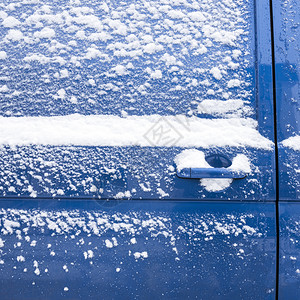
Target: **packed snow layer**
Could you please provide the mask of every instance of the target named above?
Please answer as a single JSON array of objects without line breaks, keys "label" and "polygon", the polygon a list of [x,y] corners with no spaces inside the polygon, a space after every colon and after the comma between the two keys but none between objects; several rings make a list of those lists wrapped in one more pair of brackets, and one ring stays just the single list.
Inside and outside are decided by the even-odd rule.
[{"label": "packed snow layer", "polygon": [[[175,157],[175,163],[179,172],[181,170],[184,168],[213,168],[206,162],[204,152],[194,149],[188,149],[183,151]],[[207,191],[211,192],[215,192],[223,190],[228,187],[233,181],[233,179],[227,178],[201,178],[200,183]],[[237,154],[232,161],[232,165],[228,169],[235,171],[242,171],[246,173],[251,173],[250,160],[243,154]]]},{"label": "packed snow layer", "polygon": [[239,110],[245,110],[244,103],[244,101],[240,100],[226,100],[228,101],[209,99],[211,100],[204,100],[199,103],[198,108],[197,108],[199,113],[202,113],[214,115],[221,115],[221,116],[225,114],[232,113],[236,114]]},{"label": "packed snow layer", "polygon": [[[207,162],[205,159],[205,153],[196,149],[186,149],[176,156],[174,160],[176,164],[178,171],[180,171],[185,168],[212,168]],[[243,171],[247,173],[251,173],[250,163],[248,159],[245,155],[241,154],[238,155],[234,157],[231,165],[228,169],[236,171]]]},{"label": "packed snow layer", "polygon": [[294,149],[292,150],[300,151],[300,136],[298,135],[296,136],[294,136],[287,139],[281,142],[282,145],[289,148]]},{"label": "packed snow layer", "polygon": [[[33,144],[42,145],[66,145],[99,146],[167,146],[190,147],[202,147],[207,148],[213,146],[247,146],[256,148],[271,149],[273,143],[269,140],[261,135],[257,130],[257,122],[252,119],[216,119],[212,120],[193,117],[188,118],[182,115],[174,116],[166,116],[162,117],[158,115],[130,116],[124,118],[111,115],[86,115],[76,115],[48,117],[0,117],[0,144],[5,145],[29,145]],[[163,143],[164,138],[168,141],[172,137],[173,143]]]}]

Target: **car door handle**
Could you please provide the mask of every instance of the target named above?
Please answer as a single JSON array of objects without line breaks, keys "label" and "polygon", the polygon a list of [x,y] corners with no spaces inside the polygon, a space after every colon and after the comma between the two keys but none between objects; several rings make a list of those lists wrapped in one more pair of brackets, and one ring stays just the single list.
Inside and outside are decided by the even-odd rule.
[{"label": "car door handle", "polygon": [[244,172],[231,170],[232,169],[220,168],[184,168],[179,171],[177,169],[177,176],[181,178],[193,179],[210,178],[224,178],[241,179],[246,177],[248,175]]}]

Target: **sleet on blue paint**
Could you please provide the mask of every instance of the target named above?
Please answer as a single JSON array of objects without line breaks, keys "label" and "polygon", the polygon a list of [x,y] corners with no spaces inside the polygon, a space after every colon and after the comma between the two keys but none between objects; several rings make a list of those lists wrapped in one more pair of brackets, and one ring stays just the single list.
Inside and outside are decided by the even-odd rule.
[{"label": "sleet on blue paint", "polygon": [[[258,129],[262,135],[272,140],[270,78],[271,70],[266,35],[255,32],[254,5],[252,1],[210,1],[205,2],[191,1],[176,2],[172,1],[122,1],[107,1],[101,4],[93,1],[45,1],[1,2],[0,49],[5,52],[0,60],[1,73],[0,114],[4,116],[48,116],[73,114],[144,115],[153,114],[168,115],[183,114],[187,116],[195,115],[204,118],[250,117],[259,120],[260,125]],[[173,172],[174,165],[173,160],[179,149],[155,148],[144,149],[64,147],[1,147],[0,180],[0,196],[5,197],[52,197],[161,198],[256,199],[273,200],[274,196],[273,152],[242,148],[220,149],[207,149],[204,153],[220,152],[232,159],[236,153],[243,153],[250,159],[253,173],[244,181],[234,181],[230,189],[217,195],[206,191],[195,181],[186,182],[178,179]],[[211,114],[196,109],[203,99],[210,100],[242,100],[243,105],[233,110]],[[263,64],[264,72],[259,68],[256,79],[256,62]],[[11,16],[17,21],[4,21]],[[265,109],[257,110],[258,105],[263,105]],[[151,128],[145,128],[145,133]]]},{"label": "sleet on blue paint", "polygon": [[[234,180],[230,187],[218,193],[205,191],[197,179],[187,181],[177,177],[173,158],[183,150],[182,148],[164,148],[155,151],[151,148],[132,148],[110,147],[97,148],[75,147],[57,147],[34,146],[30,147],[17,147],[16,150],[6,147],[0,149],[0,164],[9,166],[9,169],[1,170],[0,174],[3,182],[8,183],[0,188],[3,196],[7,198],[13,198],[17,195],[21,197],[45,197],[50,196],[58,198],[70,197],[75,198],[97,198],[101,199],[120,198],[149,198],[184,199],[194,198],[203,199],[209,198],[213,199],[236,200],[244,199],[249,200],[271,200],[275,192],[271,168],[273,162],[269,155],[256,150],[244,150],[251,158],[253,164],[265,163],[244,180]],[[230,158],[234,156],[234,150],[214,149],[217,154],[220,150]],[[162,196],[159,189],[169,194]],[[16,155],[22,155],[22,160],[17,159]],[[206,153],[211,153],[212,150],[207,150]]]},{"label": "sleet on blue paint", "polygon": [[[239,114],[255,117],[254,79],[253,26],[252,1],[207,1],[203,3],[196,1],[184,1],[180,4],[173,1],[106,1],[102,3],[91,1],[45,1],[39,2],[18,2],[2,1],[1,11],[19,20],[20,25],[12,27],[1,26],[0,38],[0,48],[6,52],[8,58],[0,61],[2,70],[1,81],[8,89],[1,94],[1,114],[8,116],[40,116],[63,115],[72,113],[93,114],[113,114],[122,115],[123,110],[131,115],[139,115],[155,113],[164,115],[168,114],[191,113],[200,99],[245,99],[245,104]],[[216,79],[210,71],[214,67],[220,68],[222,79]],[[240,84],[227,85],[231,79],[239,80]]]},{"label": "sleet on blue paint", "polygon": [[[69,209],[67,203],[59,204],[55,208],[41,203],[41,209],[20,201],[12,201],[8,204],[2,201],[4,207],[0,211],[1,230],[0,251],[0,265],[1,299],[26,299],[33,295],[47,299],[98,297],[104,299],[121,298],[193,298],[206,299],[215,296],[251,299],[255,298],[273,299],[274,295],[275,264],[274,239],[275,231],[273,217],[274,207],[270,204],[249,204],[236,206],[236,204],[216,204],[213,209],[209,203],[189,203],[180,207],[173,204],[160,204],[143,200],[118,204],[111,208],[88,201],[73,205]],[[22,205],[23,209],[7,208],[13,204]],[[257,273],[253,270],[258,270],[261,277],[269,280],[257,280]],[[12,282],[18,289],[10,287]],[[264,212],[257,214],[257,209]],[[252,290],[253,283],[257,289]]]},{"label": "sleet on blue paint", "polygon": [[295,144],[291,147],[286,146],[284,142],[288,139],[300,135],[300,109],[299,96],[300,86],[299,82],[300,74],[300,55],[299,51],[300,43],[299,26],[300,22],[299,5],[298,1],[279,1],[275,0],[273,4],[275,55],[277,120],[277,128],[279,151],[279,225],[280,229],[279,242],[279,299],[295,299],[299,297],[300,289],[300,238],[299,234],[300,224],[300,209],[299,205],[300,195],[300,160],[299,145]]},{"label": "sleet on blue paint", "polygon": [[300,269],[300,207],[299,202],[291,202],[287,203],[280,203],[280,242],[279,246],[280,252],[280,262],[279,287],[279,299],[294,299],[298,297],[299,293]]},{"label": "sleet on blue paint", "polygon": [[275,37],[275,60],[276,82],[277,104],[277,128],[279,147],[280,194],[280,200],[300,200],[300,166],[299,145],[298,150],[292,149],[281,144],[285,140],[292,137],[300,135],[300,104],[299,100],[300,90],[300,54],[299,50],[300,46],[299,22],[300,24],[299,9],[294,9],[298,6],[298,1],[274,1]]},{"label": "sleet on blue paint", "polygon": [[[275,205],[275,201],[274,152],[247,148],[201,149],[206,153],[222,153],[231,159],[238,154],[244,154],[250,159],[253,172],[246,180],[234,181],[227,190],[210,194],[200,186],[198,180],[185,181],[176,177],[173,158],[184,149],[176,147],[60,147],[35,145],[28,147],[1,147],[0,164],[0,225],[1,229],[0,254],[0,299],[120,298],[155,299],[161,298],[178,299],[188,298],[209,299],[219,298],[240,299],[275,299]],[[12,28],[0,26],[0,58],[1,76],[0,112],[2,116],[45,116],[79,114],[144,115],[154,114],[167,115],[183,114],[209,118],[249,117],[258,120],[260,133],[271,140],[273,127],[269,11],[268,3],[264,1],[116,1],[106,1],[107,7],[97,1],[45,1],[26,0],[16,3],[1,1],[1,19],[9,15],[22,22]],[[236,110],[217,114],[199,113],[197,107],[203,99],[213,100],[242,99],[243,105]],[[186,199],[200,200],[208,199],[217,201],[206,202],[198,201],[190,202]],[[216,200],[242,200],[223,203]],[[200,10],[203,16],[192,14]],[[101,24],[93,23],[96,16]],[[152,39],[158,46],[153,48]]]}]

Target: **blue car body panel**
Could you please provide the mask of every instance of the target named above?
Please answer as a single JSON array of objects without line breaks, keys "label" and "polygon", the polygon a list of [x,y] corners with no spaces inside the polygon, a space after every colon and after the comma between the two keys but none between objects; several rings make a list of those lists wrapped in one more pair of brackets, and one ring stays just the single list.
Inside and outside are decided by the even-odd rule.
[{"label": "blue car body panel", "polygon": [[279,157],[279,163],[280,181],[279,186],[280,200],[295,201],[300,201],[300,191],[299,187],[300,181],[300,166],[299,151],[293,147],[285,145],[285,140],[300,135],[300,106],[299,102],[300,58],[299,49],[300,45],[299,38],[299,23],[300,21],[299,12],[296,8],[299,6],[297,1],[286,2],[274,1],[274,25],[275,59],[276,88],[277,104],[277,126]]},{"label": "blue car body panel", "polygon": [[275,208],[272,203],[222,203],[169,201],[127,200],[119,202],[112,200],[109,204],[90,200],[80,201],[47,201],[14,200],[1,202],[0,219],[3,225],[2,232],[5,249],[11,250],[2,252],[0,270],[1,299],[82,299],[86,298],[101,299],[162,299],[251,299],[255,298],[274,299],[275,275],[275,227],[274,220]]},{"label": "blue car body panel", "polygon": [[299,253],[300,249],[299,241],[300,241],[299,232],[300,216],[299,218],[300,208],[300,204],[297,202],[292,201],[288,202],[279,202],[279,225],[280,225],[279,242],[279,299],[297,299],[299,294],[300,286],[300,267],[299,263],[300,257]]},{"label": "blue car body panel", "polygon": [[[174,145],[168,147],[106,146],[5,145],[0,148],[0,224],[1,228],[0,253],[0,299],[133,299],[165,298],[170,299],[274,299],[276,284],[276,215],[275,210],[276,190],[275,149],[258,149],[247,146],[197,148],[207,155],[221,154],[232,160],[238,154],[245,154],[251,162],[252,172],[244,179],[234,180],[226,189],[215,192],[209,191],[199,184],[199,179],[185,179],[177,177],[173,158],[187,148]],[[42,3],[31,1],[13,4],[3,0],[1,8],[5,13],[21,21],[22,25],[11,27],[2,25],[0,46],[10,59],[0,60],[2,92],[0,99],[1,115],[6,118],[17,117],[65,116],[70,114],[143,115],[159,114],[163,117],[180,114],[214,120],[231,117],[231,111],[222,116],[196,109],[201,99],[242,99],[245,105],[236,111],[241,118],[251,118],[257,122],[257,130],[264,137],[274,143],[271,39],[269,1],[209,1],[201,6],[196,2],[167,1],[167,6],[158,1],[106,1],[106,5],[97,1],[46,1]],[[184,24],[184,14],[196,12],[201,9],[204,16],[192,14],[191,19],[215,16],[199,35],[199,28]],[[151,37],[160,42],[165,52],[177,59],[176,63],[159,48],[153,50]],[[220,64],[226,65],[221,79],[210,70]],[[211,40],[204,35],[215,28],[221,29],[223,36],[214,35]],[[135,48],[144,35],[142,54]],[[239,27],[235,40],[228,32],[236,30],[232,25]],[[234,86],[237,80],[228,85],[231,79],[239,79],[243,84]],[[192,37],[198,44],[194,46],[188,43]],[[171,43],[168,32],[175,38]],[[148,73],[158,69],[162,72]],[[227,60],[233,54],[236,58]]]},{"label": "blue car body panel", "polygon": [[300,76],[299,27],[300,20],[299,11],[299,5],[298,1],[273,1],[274,34],[275,54],[276,94],[277,116],[278,152],[279,174],[279,292],[279,299],[295,299],[299,298],[300,288],[300,267],[299,262],[300,258],[299,237],[299,220],[300,180],[300,161],[299,142],[287,143],[300,134],[300,110],[299,95],[300,87],[299,80]]},{"label": "blue car body panel", "polygon": [[[189,133],[190,116],[219,121],[235,118],[257,121],[257,131],[271,143],[269,149],[258,149],[244,145],[220,147],[217,140],[211,145],[199,149],[207,155],[219,153],[231,160],[238,154],[245,154],[253,166],[253,172],[244,180],[235,180],[228,190],[212,194],[200,185],[198,180],[186,180],[177,178],[174,169],[174,157],[184,149],[174,144],[157,147],[139,147],[127,145],[120,147],[83,147],[14,144],[13,139],[1,148],[0,170],[2,169],[0,197],[21,197],[70,198],[110,198],[130,192],[132,199],[155,199],[161,197],[172,199],[223,199],[275,201],[274,151],[271,144],[274,140],[271,56],[269,16],[268,4],[257,4],[253,1],[242,1],[238,4],[212,1],[210,5],[202,4],[170,5],[165,7],[158,2],[112,1],[107,2],[108,8],[93,1],[84,1],[80,4],[64,2],[44,1],[38,4],[19,4],[5,14],[22,21],[21,25],[10,28],[8,24],[1,32],[1,48],[5,50],[8,58],[0,62],[3,69],[1,77],[4,91],[1,95],[0,106],[1,115],[7,119],[11,118],[65,116],[76,113],[83,115],[130,116],[144,116],[157,114],[163,117],[184,115],[187,122],[174,132],[179,138]],[[203,99],[212,100],[218,98],[223,103],[228,99],[236,103],[242,100],[243,105],[220,115],[203,108]],[[156,128],[145,128],[145,138],[151,138]],[[193,22],[185,19],[181,14],[191,15]],[[217,68],[222,73],[214,75],[213,68]],[[156,79],[155,70],[160,72],[161,78]],[[3,8],[9,5],[9,1],[4,1]],[[224,19],[223,12],[230,14]],[[161,123],[168,125],[164,118]],[[221,37],[216,30],[221,30]]]}]

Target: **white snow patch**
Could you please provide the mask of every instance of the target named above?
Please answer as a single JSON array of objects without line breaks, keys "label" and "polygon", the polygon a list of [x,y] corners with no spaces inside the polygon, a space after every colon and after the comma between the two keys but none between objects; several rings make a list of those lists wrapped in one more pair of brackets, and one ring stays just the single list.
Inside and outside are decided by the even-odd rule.
[{"label": "white snow patch", "polygon": [[37,243],[36,239],[35,241],[34,239],[33,241],[31,241],[30,245],[31,247],[35,247]]},{"label": "white snow patch", "polygon": [[223,77],[222,76],[220,69],[217,67],[213,67],[210,71],[210,72],[213,76],[215,79],[219,80]]},{"label": "white snow patch", "polygon": [[240,87],[241,85],[241,81],[238,79],[233,79],[229,80],[227,85],[229,88]]},{"label": "white snow patch", "polygon": [[69,73],[67,69],[62,69],[64,70],[60,70],[60,78],[65,78],[69,77]]},{"label": "white snow patch", "polygon": [[7,39],[13,41],[19,41],[23,39],[24,38],[23,33],[19,30],[11,29],[6,36]]},{"label": "white snow patch", "polygon": [[118,192],[115,196],[116,199],[129,198],[132,196],[130,191],[125,191],[124,193],[122,192]]},{"label": "white snow patch", "polygon": [[92,47],[91,47],[87,49],[87,52],[83,58],[86,59],[90,60],[91,59],[95,59],[95,58],[103,56],[103,53],[97,49]]},{"label": "white snow patch", "polygon": [[15,18],[11,16],[10,16],[6,18],[5,18],[2,23],[3,26],[7,28],[12,28],[20,25],[21,23],[20,21]]},{"label": "white snow patch", "polygon": [[204,178],[200,180],[201,185],[205,188],[206,191],[213,192],[221,191],[229,187],[231,184],[233,180],[229,178],[220,178],[214,179]]},{"label": "white snow patch", "polygon": [[38,267],[39,265],[37,261],[35,260],[33,263],[33,264],[35,268],[34,272],[38,277],[40,275],[40,271]]},{"label": "white snow patch", "polygon": [[203,100],[198,106],[198,112],[201,113],[216,115],[223,115],[227,113],[230,113],[235,112],[243,108],[244,104],[245,103],[241,100],[237,99],[238,100],[228,100],[224,101],[220,100],[216,100],[210,99],[212,100]]},{"label": "white snow patch", "polygon": [[17,256],[17,261],[20,262],[24,262],[25,260],[24,256],[20,255],[21,256]]},{"label": "white snow patch", "polygon": [[40,271],[39,268],[36,268],[34,272],[38,277],[40,275]]},{"label": "white snow patch", "polygon": [[8,87],[6,86],[8,85],[4,85],[0,87],[0,93],[5,93],[9,91]]},{"label": "white snow patch", "polygon": [[[165,62],[167,66],[173,65],[177,65],[178,64],[177,61],[176,57],[167,53],[165,53],[161,58],[162,61],[166,61]],[[178,70],[178,68],[175,69]]]},{"label": "white snow patch", "polygon": [[154,79],[161,79],[162,77],[162,72],[160,70],[156,70],[150,74],[151,78]]},{"label": "white snow patch", "polygon": [[89,79],[88,82],[88,84],[92,86],[96,86],[96,83],[94,79]]},{"label": "white snow patch", "polygon": [[178,10],[169,10],[167,13],[170,18],[175,19],[180,19],[185,17],[185,15],[182,11]]},{"label": "white snow patch", "polygon": [[195,12],[191,12],[186,15],[193,21],[202,22],[206,20],[206,17],[201,13],[203,12],[197,11],[193,11]]},{"label": "white snow patch", "polygon": [[64,191],[62,189],[58,189],[57,192],[58,195],[64,195]]},{"label": "white snow patch", "polygon": [[84,252],[84,255],[85,259],[89,259],[87,258],[92,259],[94,256],[94,252],[92,250],[88,250]]},{"label": "white snow patch", "polygon": [[180,171],[185,168],[210,168],[211,166],[206,162],[204,153],[201,151],[194,149],[188,149],[183,151],[175,157],[174,161],[176,165],[178,171]]},{"label": "white snow patch", "polygon": [[[30,145],[34,144],[45,145],[122,146],[156,146],[159,141],[151,140],[151,142],[145,138],[145,134],[148,130],[152,131],[159,122],[170,128],[176,133],[177,137],[181,132],[181,138],[177,141],[176,146],[191,147],[202,147],[207,148],[213,146],[247,146],[258,148],[271,149],[273,143],[269,140],[260,135],[256,128],[258,122],[250,118],[244,119],[233,118],[229,119],[203,119],[192,116],[188,118],[183,115],[171,116],[148,115],[140,116],[129,116],[125,118],[113,115],[75,115],[48,117],[0,117],[0,144],[5,145]],[[182,125],[187,124],[188,130]]]},{"label": "white snow patch", "polygon": [[142,251],[144,252],[136,252],[133,254],[135,259],[137,260],[137,259],[141,258],[143,259],[148,258],[148,252],[146,251]]},{"label": "white snow patch", "polygon": [[61,89],[57,91],[58,98],[63,99],[65,99],[66,95],[66,91],[65,90],[61,88]]},{"label": "white snow patch", "polygon": [[193,55],[199,55],[204,54],[208,51],[206,47],[204,45],[200,45],[200,47],[196,49],[193,53]]},{"label": "white snow patch", "polygon": [[78,101],[76,97],[74,96],[70,96],[72,97],[68,100],[73,104],[78,104]]},{"label": "white snow patch", "polygon": [[109,248],[113,248],[113,244],[110,240],[106,239],[105,242],[106,247]]},{"label": "white snow patch", "polygon": [[94,185],[92,185],[90,189],[90,192],[94,192],[93,193],[97,191],[97,187]]},{"label": "white snow patch", "polygon": [[169,196],[169,194],[165,192],[160,188],[157,188],[157,191],[159,195],[160,193],[161,197],[165,197]]},{"label": "white snow patch", "polygon": [[8,189],[9,192],[14,192],[15,194],[16,190],[14,186],[10,186]]},{"label": "white snow patch", "polygon": [[296,135],[296,136],[291,137],[281,142],[281,144],[285,147],[291,148],[292,149],[296,151],[300,151],[300,135]]},{"label": "white snow patch", "polygon": [[144,192],[150,192],[151,190],[151,188],[150,187],[146,187],[144,183],[140,183],[139,185]]},{"label": "white snow patch", "polygon": [[152,54],[156,52],[157,51],[161,51],[165,48],[161,45],[160,45],[153,43],[149,43],[143,47],[144,52],[149,53],[147,54]]},{"label": "white snow patch", "polygon": [[121,65],[117,65],[117,66],[112,69],[112,70],[116,72],[117,75],[121,76],[126,74],[126,69],[125,67]]},{"label": "white snow patch", "polygon": [[243,53],[239,50],[236,49],[232,51],[232,56],[234,59],[238,59],[241,55]]},{"label": "white snow patch", "polygon": [[8,14],[4,11],[0,11],[0,17],[3,21],[6,17],[7,19]]},{"label": "white snow patch", "polygon": [[50,39],[54,37],[55,36],[55,32],[52,28],[46,27],[44,28],[40,31],[34,33],[34,36],[38,38],[46,38]]},{"label": "white snow patch", "polygon": [[137,243],[136,238],[131,238],[130,240],[131,244],[136,244]]},{"label": "white snow patch", "polygon": [[4,222],[3,227],[11,234],[13,232],[14,228],[18,228],[20,227],[20,223],[19,222],[6,219]]},{"label": "white snow patch", "polygon": [[0,51],[0,59],[1,59],[3,60],[7,58],[7,53],[4,51]]},{"label": "white snow patch", "polygon": [[213,27],[213,26],[207,24],[202,27],[202,30],[205,36],[223,44],[234,46],[236,41],[239,37],[241,35],[244,33],[244,29],[240,29],[229,31],[224,30],[217,27]]},{"label": "white snow patch", "polygon": [[45,64],[51,62],[51,58],[45,56],[41,54],[33,54],[31,55],[27,55],[24,59],[24,61],[29,62],[37,61],[41,63],[41,64]]}]

